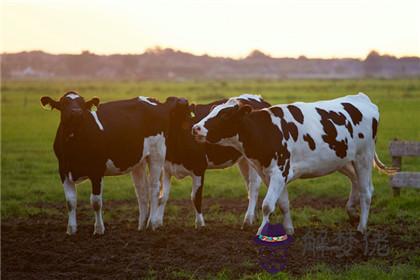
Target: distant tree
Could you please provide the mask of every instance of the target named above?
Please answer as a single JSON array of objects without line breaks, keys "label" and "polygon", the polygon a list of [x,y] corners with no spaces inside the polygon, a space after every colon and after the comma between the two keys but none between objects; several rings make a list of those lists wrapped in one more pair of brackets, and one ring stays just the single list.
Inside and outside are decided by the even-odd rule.
[{"label": "distant tree", "polygon": [[382,58],[380,54],[377,51],[373,50],[368,54],[368,55],[365,60],[364,63],[365,74],[368,76],[374,76],[381,71],[382,67]]},{"label": "distant tree", "polygon": [[250,59],[260,59],[271,58],[270,56],[264,53],[259,50],[255,49],[257,50],[254,50],[245,58]]}]

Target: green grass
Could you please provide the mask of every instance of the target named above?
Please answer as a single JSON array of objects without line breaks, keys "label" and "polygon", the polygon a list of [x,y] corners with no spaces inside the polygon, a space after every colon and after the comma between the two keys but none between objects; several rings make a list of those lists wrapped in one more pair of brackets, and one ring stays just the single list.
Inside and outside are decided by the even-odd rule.
[{"label": "green grass", "polygon": [[[377,151],[380,157],[386,164],[390,164],[388,145],[393,138],[420,141],[420,80],[346,80],[312,81],[232,81],[186,82],[122,82],[68,81],[43,82],[39,81],[15,82],[3,82],[2,87],[1,124],[2,128],[1,141],[1,187],[2,203],[1,212],[2,218],[22,217],[35,215],[50,210],[40,209],[35,204],[40,202],[55,203],[64,203],[64,197],[57,171],[57,163],[52,150],[52,145],[59,119],[59,113],[55,111],[50,112],[42,110],[39,104],[40,96],[47,95],[57,98],[67,90],[74,89],[87,98],[98,96],[102,102],[133,97],[140,95],[155,97],[163,101],[168,96],[183,96],[194,102],[207,102],[223,97],[234,96],[244,93],[253,93],[260,94],[272,104],[299,101],[313,101],[337,97],[362,91],[370,96],[371,100],[380,107],[381,117],[378,134]],[[420,230],[418,215],[420,202],[419,190],[403,189],[400,198],[393,198],[386,176],[374,172],[373,177],[375,191],[370,219],[370,225],[393,225],[406,227],[408,232],[414,233]],[[321,178],[295,181],[288,187],[291,199],[302,196],[341,198],[348,196],[350,185],[347,179],[338,173]],[[209,171],[206,176],[204,197],[247,197],[244,185],[237,168],[233,167],[222,171]],[[308,207],[292,210],[295,226],[333,225],[344,222],[346,215],[343,207],[324,210],[319,210]],[[356,266],[339,274],[345,279],[356,279],[365,273],[374,279],[399,279],[412,277],[413,266],[397,266],[385,270],[378,266],[369,264],[365,266]],[[105,203],[110,200],[131,200],[135,206],[135,197],[130,175],[116,177],[106,177],[105,182],[104,197]],[[191,179],[174,180],[170,198],[189,199],[191,188]],[[242,218],[233,214],[220,212],[214,207],[207,210],[211,218],[229,224],[240,223]],[[86,182],[78,187],[78,200],[88,203],[91,186]],[[305,279],[337,279],[337,275],[326,268]],[[403,170],[420,170],[420,158],[403,159]],[[177,213],[177,206],[169,206],[169,212]],[[267,277],[262,274],[250,279],[266,279]],[[266,188],[262,186],[260,196],[264,195]],[[224,278],[226,273],[222,272],[216,278]],[[414,239],[413,234],[404,237]],[[313,216],[319,217],[315,222]]]}]

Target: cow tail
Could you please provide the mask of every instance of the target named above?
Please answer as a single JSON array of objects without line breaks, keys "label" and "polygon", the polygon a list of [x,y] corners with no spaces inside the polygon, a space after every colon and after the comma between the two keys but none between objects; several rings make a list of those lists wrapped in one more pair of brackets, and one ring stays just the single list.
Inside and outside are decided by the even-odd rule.
[{"label": "cow tail", "polygon": [[389,176],[392,176],[399,171],[399,168],[395,167],[389,167],[385,166],[385,164],[381,162],[376,152],[377,151],[375,151],[373,164],[379,172],[385,174]]}]

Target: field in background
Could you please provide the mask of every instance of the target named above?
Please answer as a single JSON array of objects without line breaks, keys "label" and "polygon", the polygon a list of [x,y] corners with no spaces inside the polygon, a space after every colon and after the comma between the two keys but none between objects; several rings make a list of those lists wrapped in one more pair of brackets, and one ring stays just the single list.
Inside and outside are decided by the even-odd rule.
[{"label": "field in background", "polygon": [[[59,113],[44,111],[39,105],[39,99],[43,94],[58,98],[67,90],[76,90],[86,98],[97,96],[104,102],[143,95],[163,100],[168,96],[186,97],[192,102],[200,103],[209,102],[219,98],[248,93],[260,94],[272,104],[327,99],[363,91],[379,106],[381,116],[378,134],[377,153],[383,161],[389,165],[388,143],[394,138],[420,141],[420,80],[334,80],[330,81],[223,81],[201,82],[120,82],[67,81],[59,82],[3,82],[2,89],[1,123],[2,127],[1,213],[5,225],[15,219],[20,221],[39,220],[54,217],[58,226],[54,227],[64,236],[66,219],[64,196],[57,171],[57,163],[51,147],[59,120]],[[387,258],[374,258],[353,267],[334,267],[329,261],[325,266],[317,264],[315,272],[299,271],[298,276],[313,273],[308,279],[315,275],[329,279],[335,277],[335,271],[339,270],[341,276],[350,278],[372,272],[373,277],[411,277],[419,272],[420,262],[418,245],[420,226],[419,222],[420,202],[419,190],[402,190],[400,198],[393,198],[387,177],[374,171],[375,190],[369,224],[371,229],[398,231],[407,245],[393,249]],[[291,207],[295,228],[319,228],[326,227],[330,230],[339,229],[348,224],[344,207],[350,188],[349,182],[339,173],[317,179],[299,180],[289,185],[289,194],[292,201]],[[246,190],[237,168],[233,167],[222,171],[209,171],[206,176],[204,195],[204,216],[211,226],[239,227],[245,212]],[[108,226],[119,220],[129,221],[133,226],[137,217],[135,196],[130,176],[106,177],[104,193],[105,221]],[[165,224],[169,226],[182,220],[188,231],[193,231],[193,221],[192,208],[180,217],[183,208],[190,195],[191,179],[178,180],[174,179]],[[93,216],[88,205],[90,185],[85,182],[78,187],[79,215],[86,217],[85,225],[91,230]],[[403,159],[403,170],[420,170],[420,159]],[[255,274],[255,264],[247,275],[246,270],[240,277],[266,277],[266,274]],[[229,266],[216,275],[220,278],[238,277],[236,273],[229,275]],[[195,273],[184,268],[178,276],[194,279]],[[260,197],[260,202],[267,188],[262,186]],[[235,205],[234,209],[227,207],[224,203]],[[273,220],[279,220],[281,215],[277,213]],[[234,201],[241,201],[237,206]],[[324,202],[326,207],[319,207]],[[129,230],[135,231],[135,226]]]}]

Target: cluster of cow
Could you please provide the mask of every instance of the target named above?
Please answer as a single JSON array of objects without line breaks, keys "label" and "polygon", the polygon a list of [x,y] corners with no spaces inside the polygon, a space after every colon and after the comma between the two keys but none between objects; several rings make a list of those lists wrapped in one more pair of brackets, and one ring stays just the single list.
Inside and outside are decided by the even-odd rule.
[{"label": "cluster of cow", "polygon": [[[100,104],[98,97],[88,101],[72,90],[56,101],[49,97],[41,97],[41,103],[44,108],[60,110],[61,118],[54,143],[54,151],[58,159],[59,171],[67,203],[68,217],[67,234],[74,234],[77,230],[76,214],[77,200],[76,184],[87,179],[91,180],[92,190],[90,199],[95,215],[94,234],[103,234],[105,230],[102,215],[103,177],[131,172],[139,206],[139,230],[149,227],[155,229],[162,225],[165,206],[169,196],[171,175],[180,178],[192,176],[192,188],[191,197],[196,215],[196,227],[205,226],[201,206],[205,169],[219,169],[238,164],[247,187],[249,202],[243,224],[253,224],[261,180],[269,188],[262,204],[263,219],[258,234],[269,220],[270,215],[278,204],[284,216],[283,224],[288,234],[294,233],[289,207],[289,202],[286,184],[296,179],[318,177],[337,171],[341,172],[351,180],[352,186],[346,208],[350,218],[354,221],[359,219],[358,231],[366,232],[369,209],[373,190],[371,171],[373,164],[389,175],[395,170],[385,167],[379,160],[375,151],[375,141],[379,117],[378,108],[362,93],[326,101],[271,106],[259,96],[247,94],[206,104],[190,104],[185,98],[169,97],[162,103],[153,98],[143,97]],[[356,209],[360,202],[360,220]]]}]

